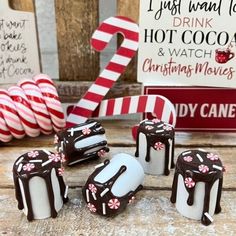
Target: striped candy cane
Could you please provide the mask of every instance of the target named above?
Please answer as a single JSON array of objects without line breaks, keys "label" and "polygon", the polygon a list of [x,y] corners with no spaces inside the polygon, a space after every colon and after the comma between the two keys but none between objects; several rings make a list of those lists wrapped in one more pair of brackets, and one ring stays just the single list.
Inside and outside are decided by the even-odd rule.
[{"label": "striped candy cane", "polygon": [[56,90],[52,81],[47,75],[38,75],[33,78],[33,80],[27,79],[21,80],[18,84],[18,86],[11,86],[8,90],[0,89],[0,141],[4,142],[8,142],[14,137],[18,139],[22,138],[26,135],[33,137],[39,136],[40,132],[46,134],[50,134],[53,130],[58,131],[65,126],[64,115]]},{"label": "striped candy cane", "polygon": [[108,116],[121,115],[141,113],[154,113],[157,119],[164,121],[175,126],[176,122],[176,114],[175,109],[172,103],[166,98],[160,95],[141,95],[139,96],[132,96],[106,100],[102,101],[100,105],[93,114],[93,117],[103,117]]},{"label": "striped candy cane", "polygon": [[123,72],[130,61],[134,56],[138,48],[139,30],[138,25],[128,18],[118,16],[116,17],[111,17],[104,21],[93,34],[91,42],[92,45],[96,50],[101,51],[106,47],[108,43],[111,39],[116,33],[120,33],[125,37],[123,42],[109,63],[83,97],[72,110],[67,119],[67,125],[68,127],[72,126],[76,124],[85,122],[92,114],[104,97],[108,92]]}]

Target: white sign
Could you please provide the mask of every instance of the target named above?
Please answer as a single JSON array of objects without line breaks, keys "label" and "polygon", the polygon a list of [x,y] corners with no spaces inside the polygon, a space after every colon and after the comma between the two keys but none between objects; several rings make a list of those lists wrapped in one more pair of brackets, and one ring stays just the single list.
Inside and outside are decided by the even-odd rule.
[{"label": "white sign", "polygon": [[16,11],[9,8],[7,0],[1,0],[0,3],[0,83],[14,83],[18,81],[22,78],[32,77],[34,75],[40,73],[40,67],[37,37],[35,22],[35,17],[33,13],[27,12]]},{"label": "white sign", "polygon": [[229,87],[236,87],[236,0],[140,0],[140,40],[138,66],[138,82],[149,83],[159,85],[176,85],[187,86],[191,85],[204,86]]}]

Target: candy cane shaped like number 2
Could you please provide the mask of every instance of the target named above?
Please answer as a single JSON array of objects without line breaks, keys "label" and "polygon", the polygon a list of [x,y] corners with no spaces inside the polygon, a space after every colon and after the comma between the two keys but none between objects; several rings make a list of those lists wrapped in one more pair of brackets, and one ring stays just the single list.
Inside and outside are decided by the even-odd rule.
[{"label": "candy cane shaped like number 2", "polygon": [[71,127],[77,124],[85,122],[92,114],[104,97],[112,87],[113,85],[124,71],[126,67],[135,55],[138,48],[139,30],[138,25],[131,20],[125,17],[116,16],[118,17],[111,17],[104,21],[93,34],[91,42],[92,45],[96,50],[101,51],[105,48],[115,34],[120,33],[124,36],[123,42],[104,70],[102,72],[83,97],[72,110],[67,119],[67,127]]},{"label": "candy cane shaped like number 2", "polygon": [[[139,29],[138,25],[128,18],[117,16],[119,17],[111,17],[104,21],[94,33],[91,40],[92,45],[96,50],[101,51],[105,48],[115,33],[120,33],[125,37],[123,42],[109,63],[76,106],[69,107],[70,113],[67,119],[67,127],[69,127],[86,121],[90,117],[98,117],[147,112],[155,113],[158,119],[171,124],[175,127],[176,119],[176,113],[173,104],[165,97],[158,95],[144,95],[103,100],[104,97],[123,72],[130,61],[134,56],[138,48],[139,33]],[[134,138],[136,135],[135,126],[133,132]]]}]

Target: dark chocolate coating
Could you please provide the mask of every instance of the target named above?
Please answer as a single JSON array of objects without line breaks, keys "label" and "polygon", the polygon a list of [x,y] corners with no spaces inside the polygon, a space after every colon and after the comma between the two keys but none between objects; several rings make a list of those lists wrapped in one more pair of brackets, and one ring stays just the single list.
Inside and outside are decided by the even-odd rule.
[{"label": "dark chocolate coating", "polygon": [[[54,154],[55,159],[49,163],[43,166],[42,164],[48,161],[50,157],[45,151],[41,150],[35,150],[31,152],[26,153],[18,158],[15,162],[13,168],[13,176],[15,187],[15,195],[18,202],[18,207],[21,211],[24,208],[22,196],[19,184],[19,179],[21,180],[23,185],[25,196],[27,206],[28,210],[27,219],[31,222],[34,218],[34,213],[32,207],[30,192],[29,187],[29,182],[31,178],[37,176],[43,178],[45,182],[47,188],[49,203],[51,210],[51,217],[54,218],[58,215],[57,214],[54,204],[54,196],[53,189],[51,181],[51,172],[54,168],[59,183],[61,195],[64,203],[68,201],[67,196],[65,199],[64,195],[66,187],[63,178],[59,173],[59,168],[61,168],[61,164],[60,157],[55,154],[50,152],[53,156]],[[33,168],[25,169],[25,168],[28,164],[33,164]],[[35,156],[32,156],[32,153],[35,153]],[[33,162],[35,161],[41,161],[39,162]],[[21,168],[19,167],[21,164]]]},{"label": "dark chocolate coating", "polygon": [[[171,168],[174,168],[174,146],[175,132],[173,127],[161,121],[155,122],[154,122],[150,120],[147,120],[143,122],[139,125],[137,136],[136,147],[135,157],[139,157],[139,134],[142,133],[146,136],[147,144],[146,156],[145,160],[150,163],[150,149],[155,146],[155,143],[160,142],[164,144],[165,146],[165,160],[164,171],[164,175],[168,176],[170,172],[169,169],[169,163],[171,160]],[[169,153],[170,147],[169,140],[172,140],[172,145],[171,156],[170,158]]]},{"label": "dark chocolate coating", "polygon": [[[105,140],[95,144],[81,148],[76,148],[75,146],[76,142],[78,142],[86,138],[97,135],[101,135],[105,134],[105,130],[101,125],[101,124],[93,120],[90,120],[85,123],[71,127],[62,131],[58,133],[57,134],[57,138],[56,147],[58,152],[62,155],[64,155],[66,162],[67,165],[70,166],[74,165],[86,160],[91,159],[96,159],[100,157],[102,152],[105,153],[105,152],[109,152],[109,148],[107,146],[107,141]],[[76,130],[76,128],[82,127],[89,124],[93,123],[95,124],[91,127],[90,127],[88,132],[87,133],[82,130],[75,131],[73,132],[69,132],[73,129]],[[95,147],[98,150],[94,150]]]},{"label": "dark chocolate coating", "polygon": [[[124,210],[129,202],[130,202],[136,193],[142,189],[142,185],[139,185],[137,189],[135,191],[131,191],[129,192],[125,195],[121,197],[118,197],[112,194],[111,190],[113,185],[120,176],[126,171],[126,167],[125,165],[121,166],[117,173],[110,179],[104,183],[101,183],[94,181],[94,178],[108,165],[110,161],[109,160],[105,160],[104,165],[100,167],[97,168],[89,177],[85,185],[82,189],[82,193],[85,200],[86,201],[91,212],[93,212],[103,216],[112,216],[116,215]],[[105,189],[109,190],[102,196],[100,195]],[[86,190],[89,197],[89,202],[86,195],[86,194]],[[95,193],[96,199],[94,199],[93,193],[94,195]],[[105,207],[105,212],[103,211],[103,207]]]},{"label": "dark chocolate coating", "polygon": [[[195,183],[193,187],[188,187],[185,182],[185,187],[189,195],[187,202],[188,205],[191,206],[194,204],[194,197],[195,187],[197,182],[205,182],[205,193],[203,211],[201,220],[202,224],[207,225],[211,224],[211,221],[203,214],[209,211],[210,196],[211,189],[217,179],[219,182],[215,212],[216,213],[221,212],[221,208],[220,203],[222,189],[223,177],[223,173],[224,169],[221,161],[218,156],[208,152],[197,150],[188,150],[179,155],[176,165],[175,173],[173,181],[172,188],[171,202],[174,203],[176,202],[177,186],[178,180],[178,176],[181,175],[185,181],[186,178],[191,178]],[[213,167],[215,165],[219,167],[223,170],[219,170]],[[199,154],[203,161],[201,162],[199,158],[198,159]],[[209,158],[212,157],[212,160]]]}]

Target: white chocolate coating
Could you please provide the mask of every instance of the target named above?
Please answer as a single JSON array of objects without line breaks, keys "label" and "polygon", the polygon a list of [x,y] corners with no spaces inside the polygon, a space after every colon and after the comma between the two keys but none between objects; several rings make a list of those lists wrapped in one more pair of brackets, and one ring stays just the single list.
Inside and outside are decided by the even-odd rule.
[{"label": "white chocolate coating", "polygon": [[[165,164],[165,152],[166,148],[164,144],[164,148],[161,150],[156,150],[152,147],[151,146],[150,153],[150,161],[148,162],[145,160],[147,152],[147,140],[145,134],[141,133],[139,135],[139,157],[137,157],[138,162],[139,161],[143,168],[145,173],[147,174],[156,175],[162,175],[164,174]],[[171,157],[172,147],[173,144],[173,140],[169,140],[170,147],[169,150],[169,157]],[[170,171],[171,165],[171,158],[169,158],[169,164],[168,166]]]},{"label": "white chocolate coating", "polygon": [[112,158],[110,162],[94,179],[97,182],[104,183],[114,176],[117,173],[121,166],[126,166],[126,170],[117,180],[112,187],[111,191],[115,196],[120,197],[121,197],[125,195],[129,192],[134,191],[139,187],[137,186],[141,185],[144,179],[144,172],[142,167],[138,161],[133,156],[123,153],[121,153],[116,155]]},{"label": "white chocolate coating", "polygon": [[[34,219],[43,219],[47,218],[51,216],[51,210],[49,202],[48,194],[46,184],[44,179],[40,177],[36,176],[32,177],[29,181],[29,187],[32,206],[34,217]],[[55,170],[54,168],[51,172],[51,176],[52,186],[54,194],[54,200],[55,208],[57,212],[61,209],[63,205],[63,201],[61,196],[59,184],[58,180],[56,176]],[[28,214],[28,210],[25,197],[24,188],[22,182],[19,177],[18,182],[19,180],[19,183],[24,207],[23,211],[26,216]]]},{"label": "white chocolate coating", "polygon": [[[204,200],[205,192],[205,184],[204,182],[200,182],[196,183],[194,195],[194,203],[191,207],[187,204],[187,200],[189,195],[187,191],[186,190],[183,178],[181,175],[178,175],[177,195],[176,200],[176,207],[179,212],[179,213],[188,218],[194,219],[197,220],[201,220],[203,209]],[[215,211],[216,205],[217,195],[219,183],[219,180],[216,180],[212,187],[211,191],[210,192],[210,199],[209,212],[210,216],[213,216]]]}]

